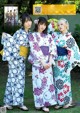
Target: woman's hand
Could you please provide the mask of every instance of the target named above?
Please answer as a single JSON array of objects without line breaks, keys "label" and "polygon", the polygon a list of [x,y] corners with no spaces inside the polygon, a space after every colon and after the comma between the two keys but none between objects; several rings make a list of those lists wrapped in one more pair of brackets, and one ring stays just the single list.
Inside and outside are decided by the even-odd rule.
[{"label": "woman's hand", "polygon": [[42,61],[41,62],[41,63],[45,70],[46,69],[47,69],[51,67],[51,64],[50,63],[46,63]]},{"label": "woman's hand", "polygon": [[46,63],[44,66],[45,69],[47,69],[51,67],[51,64],[50,63]]},{"label": "woman's hand", "polygon": [[67,48],[67,46],[64,46],[62,47]]},{"label": "woman's hand", "polygon": [[2,37],[5,37],[6,35],[6,33],[4,32],[2,32]]}]

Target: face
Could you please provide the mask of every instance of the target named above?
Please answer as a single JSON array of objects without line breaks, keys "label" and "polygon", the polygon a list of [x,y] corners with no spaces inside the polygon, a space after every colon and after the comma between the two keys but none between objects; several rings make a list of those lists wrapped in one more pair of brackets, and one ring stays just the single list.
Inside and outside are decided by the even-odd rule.
[{"label": "face", "polygon": [[46,25],[44,24],[39,24],[38,27],[38,32],[42,32],[41,33],[46,29]]},{"label": "face", "polygon": [[65,33],[67,30],[67,25],[63,20],[58,23],[58,28],[60,32]]},{"label": "face", "polygon": [[24,28],[28,30],[31,28],[32,22],[32,21],[26,19],[25,23],[24,24]]}]

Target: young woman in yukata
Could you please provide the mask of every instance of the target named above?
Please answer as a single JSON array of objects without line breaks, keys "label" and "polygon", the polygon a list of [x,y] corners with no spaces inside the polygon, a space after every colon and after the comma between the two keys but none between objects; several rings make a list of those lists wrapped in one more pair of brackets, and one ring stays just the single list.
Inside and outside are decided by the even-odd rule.
[{"label": "young woman in yukata", "polygon": [[70,73],[73,67],[74,67],[79,64],[76,63],[79,63],[80,65],[79,61],[80,63],[80,56],[79,49],[74,38],[72,37],[71,33],[68,32],[69,28],[69,24],[67,20],[63,18],[59,20],[58,23],[58,28],[60,32],[56,33],[56,36],[54,32],[52,34],[53,39],[55,42],[57,46],[57,52],[58,56],[56,60],[56,64],[53,68],[53,72],[55,83],[56,90],[57,102],[57,106],[56,104],[55,109],[58,109],[62,107],[63,108],[67,108],[75,106],[72,103],[72,98],[71,83],[71,78]]},{"label": "young woman in yukata", "polygon": [[51,35],[49,34],[47,34],[47,28],[48,26],[47,21],[44,17],[40,17],[37,19],[37,23],[35,24],[35,28],[33,33],[29,36],[30,52],[30,54],[28,58],[28,59],[32,65],[32,77],[33,87],[33,91],[35,107],[38,110],[42,110],[46,112],[49,112],[49,110],[48,106],[56,105],[56,101],[55,90],[53,80],[52,63],[54,63],[54,61],[52,61],[52,57],[55,58],[56,54],[56,46],[52,39]]},{"label": "young woman in yukata", "polygon": [[25,80],[25,65],[24,61],[26,57],[27,51],[27,47],[29,46],[28,41],[29,29],[31,28],[32,22],[31,17],[26,13],[25,12],[22,16],[22,28],[16,31],[13,36],[8,35],[10,34],[4,33],[3,32],[2,39],[2,43],[4,47],[3,48],[3,61],[8,61],[9,71],[6,87],[4,99],[4,104],[5,104],[4,106],[8,109],[13,109],[13,106],[18,106],[20,109],[25,110],[27,111],[28,109],[24,104],[24,96]]}]

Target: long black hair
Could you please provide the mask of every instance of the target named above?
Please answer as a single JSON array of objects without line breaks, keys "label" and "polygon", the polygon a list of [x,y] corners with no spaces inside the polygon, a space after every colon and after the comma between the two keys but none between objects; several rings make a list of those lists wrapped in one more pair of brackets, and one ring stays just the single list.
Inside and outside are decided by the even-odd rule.
[{"label": "long black hair", "polygon": [[44,17],[40,17],[37,19],[38,21],[37,25],[36,23],[35,26],[34,31],[37,32],[38,30],[38,25],[41,24],[45,24],[46,26],[45,30],[42,32],[45,34],[47,34],[48,24],[47,19]]},{"label": "long black hair", "polygon": [[22,23],[23,28],[24,26],[24,24],[27,18],[27,21],[32,21],[32,20],[29,14],[25,12],[26,13],[23,13],[21,17]]}]

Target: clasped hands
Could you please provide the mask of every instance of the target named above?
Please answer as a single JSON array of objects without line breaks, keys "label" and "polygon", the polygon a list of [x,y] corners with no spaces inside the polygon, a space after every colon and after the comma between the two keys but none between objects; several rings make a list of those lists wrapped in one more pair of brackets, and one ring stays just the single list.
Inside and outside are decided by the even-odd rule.
[{"label": "clasped hands", "polygon": [[45,70],[46,69],[47,69],[51,67],[52,63],[50,62],[46,63],[43,61],[41,61],[41,63]]}]

